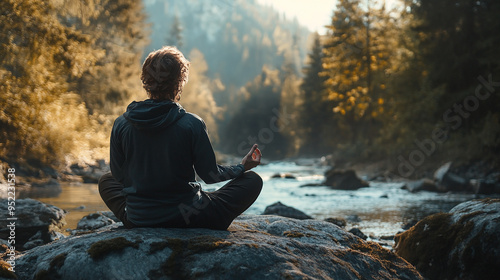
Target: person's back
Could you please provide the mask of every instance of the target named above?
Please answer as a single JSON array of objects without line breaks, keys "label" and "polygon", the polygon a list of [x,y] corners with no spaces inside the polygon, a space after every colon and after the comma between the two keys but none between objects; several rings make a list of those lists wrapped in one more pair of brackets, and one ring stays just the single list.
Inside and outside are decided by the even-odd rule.
[{"label": "person's back", "polygon": [[[252,172],[246,172],[260,163],[261,154],[256,144],[240,164],[233,166],[218,166],[203,120],[194,114],[188,113],[178,103],[182,89],[187,80],[189,63],[177,49],[170,47],[165,47],[150,54],[144,63],[141,79],[150,99],[139,102],[132,102],[122,116],[118,117],[113,126],[110,143],[110,159],[111,173],[103,176],[98,184],[101,196],[107,205],[126,226],[201,227],[220,229],[226,229],[233,219],[247,209],[259,195],[263,183],[258,175]],[[216,192],[204,192],[195,180],[195,171],[207,184],[230,179],[234,179]]]}]

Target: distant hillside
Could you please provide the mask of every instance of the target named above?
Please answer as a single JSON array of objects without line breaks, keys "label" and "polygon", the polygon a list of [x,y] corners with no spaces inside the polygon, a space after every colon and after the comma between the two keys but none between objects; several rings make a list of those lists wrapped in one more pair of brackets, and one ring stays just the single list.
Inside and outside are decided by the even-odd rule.
[{"label": "distant hillside", "polygon": [[203,53],[209,68],[207,74],[211,78],[219,78],[226,87],[239,88],[261,73],[263,65],[268,65],[272,68],[280,69],[284,63],[293,65],[299,74],[307,51],[306,43],[310,32],[296,21],[290,21],[271,8],[262,6],[252,0],[186,0],[182,1],[174,0],[144,0],[146,10],[149,15],[152,26],[151,44],[146,48],[146,54],[152,50],[157,49],[171,41],[170,34],[176,16],[181,28],[182,45],[180,49],[188,56],[192,49],[196,48]]}]

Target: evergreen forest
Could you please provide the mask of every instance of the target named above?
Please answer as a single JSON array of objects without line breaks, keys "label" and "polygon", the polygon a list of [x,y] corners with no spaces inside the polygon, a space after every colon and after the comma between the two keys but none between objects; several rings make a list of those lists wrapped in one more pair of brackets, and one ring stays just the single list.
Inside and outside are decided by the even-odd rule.
[{"label": "evergreen forest", "polygon": [[[0,0],[0,160],[23,169],[29,174],[36,174],[48,169],[58,170],[76,163],[92,163],[99,159],[108,159],[110,131],[114,121],[131,101],[147,99],[139,78],[142,62],[148,53],[165,45],[176,45],[191,63],[189,80],[180,102],[187,110],[201,116],[206,122],[214,147],[221,153],[244,156],[253,143],[258,143],[267,159],[331,156],[335,161],[370,162],[385,160],[394,164],[407,163],[416,169],[450,160],[462,162],[483,161],[499,166],[500,147],[500,2],[495,0],[399,0],[396,8],[389,8],[381,1],[339,0],[322,32],[311,32],[297,21],[252,0],[163,1],[159,0]],[[413,176],[411,171],[401,176]]]}]

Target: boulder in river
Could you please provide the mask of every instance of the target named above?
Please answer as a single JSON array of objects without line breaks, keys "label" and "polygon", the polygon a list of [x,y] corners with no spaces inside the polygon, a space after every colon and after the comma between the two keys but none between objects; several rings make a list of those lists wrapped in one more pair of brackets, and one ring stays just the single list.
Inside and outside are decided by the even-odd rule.
[{"label": "boulder in river", "polygon": [[70,166],[71,173],[77,175],[81,177],[84,183],[98,183],[99,178],[106,173],[109,172],[109,166],[103,160],[99,160],[93,165],[88,165],[86,164],[82,165],[78,164],[74,164]]},{"label": "boulder in river", "polygon": [[[64,218],[66,212],[58,207],[40,202],[32,199],[17,199],[15,202],[15,209],[12,216],[7,214],[10,213],[6,199],[0,200],[0,209],[1,213],[6,213],[0,217],[0,239],[7,240],[12,232],[7,225],[15,221],[15,244],[16,250],[24,250],[48,243],[63,237],[61,230],[66,223]],[[14,221],[8,218],[17,218]]]},{"label": "boulder in river", "polygon": [[439,213],[426,217],[408,230],[395,236],[395,252],[415,266],[423,276],[429,279],[498,279],[500,272],[500,199],[489,199],[469,201],[459,204],[447,213]]},{"label": "boulder in river", "polygon": [[434,178],[438,185],[438,190],[442,192],[446,192],[450,191],[455,192],[472,192],[474,191],[471,185],[468,180],[456,174],[451,171],[452,162],[448,162],[436,170],[434,174]]},{"label": "boulder in river", "polygon": [[108,211],[108,214],[103,212],[99,212],[90,214],[85,216],[78,222],[77,226],[77,230],[93,230],[107,226],[111,224],[113,224],[118,221],[116,218],[114,219],[111,218],[110,215],[114,216],[112,212]]},{"label": "boulder in river", "polygon": [[358,228],[353,228],[349,230],[349,232],[355,235],[364,240],[366,240],[368,237]]},{"label": "boulder in river", "polygon": [[475,194],[484,194],[488,195],[495,194],[500,194],[500,180],[488,179],[481,179],[477,180],[471,180],[473,189]]},{"label": "boulder in river", "polygon": [[369,187],[369,184],[365,181],[361,180],[356,174],[354,170],[345,170],[329,169],[325,174],[325,180],[324,184],[328,186],[333,189],[346,190],[356,190],[365,187]]},{"label": "boulder in river", "polygon": [[324,221],[332,223],[342,228],[345,228],[347,224],[346,220],[342,218],[338,218],[330,217],[331,218],[326,218]]},{"label": "boulder in river", "polygon": [[262,215],[276,215],[290,218],[299,219],[312,219],[312,217],[299,210],[289,206],[285,205],[278,201],[278,202],[275,203],[266,207]]},{"label": "boulder in river", "polygon": [[373,242],[367,242],[328,222],[312,220],[298,220],[275,216],[260,216],[251,215],[238,217],[226,232],[206,229],[182,229],[144,228],[126,229],[115,224],[103,231],[71,237],[29,250],[16,259],[16,271],[18,279],[199,279],[378,279],[423,279],[414,267],[394,253]]},{"label": "boulder in river", "polygon": [[406,182],[402,189],[405,189],[413,193],[421,191],[424,191],[439,192],[439,189],[437,185],[431,180],[426,178],[418,180]]},{"label": "boulder in river", "polygon": [[296,176],[292,175],[294,174],[288,173],[276,173],[271,176],[272,179],[277,178],[294,179],[296,179]]}]

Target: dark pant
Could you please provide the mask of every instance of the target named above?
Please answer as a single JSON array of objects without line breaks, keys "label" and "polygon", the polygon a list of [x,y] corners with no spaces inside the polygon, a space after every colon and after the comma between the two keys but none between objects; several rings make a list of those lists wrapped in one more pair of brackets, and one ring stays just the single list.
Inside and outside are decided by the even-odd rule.
[{"label": "dark pant", "polygon": [[[247,171],[240,176],[232,180],[216,191],[212,192],[207,192],[201,191],[202,200],[197,204],[186,205],[181,203],[179,207],[179,215],[164,223],[149,226],[154,227],[206,228],[224,230],[230,225],[233,220],[251,206],[257,198],[261,191],[263,183],[261,177],[253,171]],[[122,192],[124,186],[120,183],[108,172],[101,177],[98,184],[101,197],[110,210],[123,222],[125,227],[132,228],[136,226],[127,219],[126,206],[126,199]]]}]

